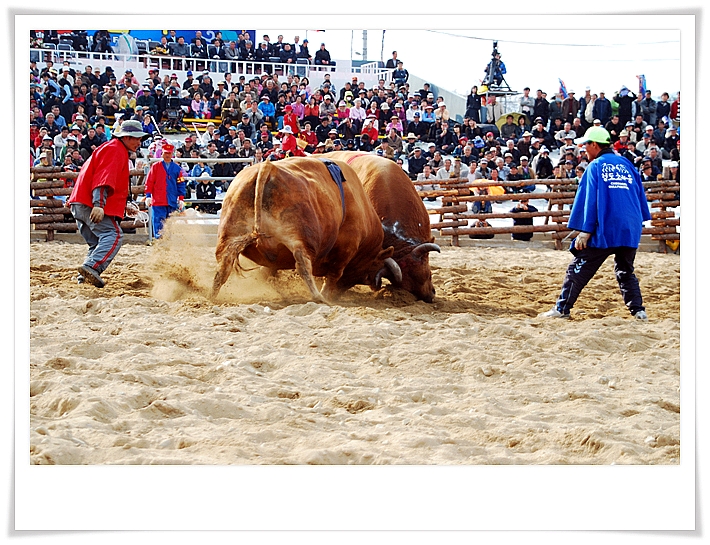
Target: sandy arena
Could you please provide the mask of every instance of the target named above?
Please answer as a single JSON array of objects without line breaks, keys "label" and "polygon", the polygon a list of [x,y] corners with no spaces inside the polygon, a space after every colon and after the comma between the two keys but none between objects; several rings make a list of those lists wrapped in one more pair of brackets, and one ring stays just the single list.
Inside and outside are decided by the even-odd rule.
[{"label": "sandy arena", "polygon": [[623,305],[610,258],[583,293],[570,320],[546,321],[535,316],[552,307],[571,256],[568,252],[536,248],[444,247],[441,254],[430,254],[437,295],[435,304],[419,302],[405,292],[355,287],[332,306],[313,303],[301,279],[289,270],[269,279],[257,268],[241,279],[233,275],[214,302],[207,298],[215,268],[214,236],[174,232],[153,246],[126,243],[105,274],[106,288],[76,284],[76,267],[83,261],[86,245],[61,242],[30,244],[30,461],[39,464],[680,464],[680,256],[641,252],[635,264],[650,322],[634,321]]}]

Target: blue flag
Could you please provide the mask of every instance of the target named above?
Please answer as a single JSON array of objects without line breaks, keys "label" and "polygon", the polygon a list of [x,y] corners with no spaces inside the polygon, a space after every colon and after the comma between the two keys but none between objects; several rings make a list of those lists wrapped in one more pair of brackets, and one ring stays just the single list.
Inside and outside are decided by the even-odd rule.
[{"label": "blue flag", "polygon": [[642,96],[641,97],[645,96],[646,88],[646,80],[645,75],[641,74],[643,75],[638,75],[636,76],[639,81],[639,96]]},{"label": "blue flag", "polygon": [[559,84],[560,84],[559,91],[562,95],[563,99],[568,97],[568,93],[564,81],[560,78],[558,78]]}]

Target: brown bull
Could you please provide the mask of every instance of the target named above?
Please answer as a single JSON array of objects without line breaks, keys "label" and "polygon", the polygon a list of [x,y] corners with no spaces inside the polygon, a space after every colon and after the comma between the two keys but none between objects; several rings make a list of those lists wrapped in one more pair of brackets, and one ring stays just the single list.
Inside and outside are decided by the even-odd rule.
[{"label": "brown bull", "polygon": [[[356,173],[347,164],[333,161],[340,169],[345,180],[341,191],[324,162],[314,158],[295,158],[274,163],[269,161],[243,169],[230,185],[222,206],[216,253],[218,268],[214,280],[212,294],[214,298],[233,270],[241,272],[240,255],[274,271],[295,268],[303,279],[314,299],[326,303],[336,294],[358,284],[366,284],[374,288],[385,267],[393,268],[390,274],[399,277],[398,267],[391,257],[395,249],[382,247],[383,233],[381,225]],[[326,277],[322,290],[318,290],[313,276]]]},{"label": "brown bull", "polygon": [[324,154],[329,158],[347,163],[355,170],[363,184],[365,191],[381,221],[384,232],[383,247],[394,246],[394,259],[402,271],[402,278],[399,282],[396,277],[388,273],[386,275],[394,285],[408,291],[426,302],[431,303],[435,295],[428,255],[431,251],[441,251],[439,246],[433,243],[435,239],[431,232],[429,216],[411,181],[399,165],[388,159],[371,154],[345,151]]}]

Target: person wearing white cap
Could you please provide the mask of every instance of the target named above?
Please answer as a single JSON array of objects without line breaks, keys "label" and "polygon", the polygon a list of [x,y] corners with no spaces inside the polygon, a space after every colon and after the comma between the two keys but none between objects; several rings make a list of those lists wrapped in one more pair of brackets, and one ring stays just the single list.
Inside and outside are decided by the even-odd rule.
[{"label": "person wearing white cap", "polygon": [[615,255],[615,274],[624,301],[632,316],[639,320],[647,320],[638,280],[634,274],[634,260],[641,237],[643,222],[651,219],[648,204],[639,173],[627,159],[614,153],[610,146],[610,135],[604,128],[592,126],[586,131],[585,135],[575,140],[575,144],[586,144],[586,152],[590,162],[580,181],[568,222],[568,228],[579,232],[570,249],[575,257],[568,267],[560,294],[554,307],[540,316],[546,318],[569,318],[570,312],[583,289],[610,255]]},{"label": "person wearing white cap", "polygon": [[539,151],[538,155],[535,158],[535,163],[533,166],[538,179],[547,179],[553,177],[553,171],[554,167],[550,158],[549,157],[549,149],[543,145]]},{"label": "person wearing white cap", "polygon": [[135,216],[139,210],[132,205],[127,204],[130,193],[129,162],[129,153],[135,153],[148,134],[143,131],[139,121],[125,121],[114,134],[114,138],[98,147],[83,165],[68,202],[80,233],[89,246],[89,250],[83,264],[78,268],[81,284],[85,281],[97,287],[102,287],[106,284],[100,275],[117,255],[122,243],[123,234],[119,223],[124,216]]}]

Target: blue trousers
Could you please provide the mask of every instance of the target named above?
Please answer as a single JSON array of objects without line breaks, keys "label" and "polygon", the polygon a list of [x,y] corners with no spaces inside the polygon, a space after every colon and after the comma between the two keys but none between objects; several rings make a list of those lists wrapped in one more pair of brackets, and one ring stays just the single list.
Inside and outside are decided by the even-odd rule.
[{"label": "blue trousers", "polygon": [[582,250],[572,250],[575,257],[568,267],[561,292],[556,304],[557,310],[564,314],[569,313],[583,289],[610,255],[614,255],[615,263],[615,273],[622,297],[632,316],[644,309],[638,280],[634,273],[634,261],[636,253],[636,248],[629,247],[599,248],[588,247]]},{"label": "blue trousers", "polygon": [[122,245],[123,237],[123,232],[119,224],[121,219],[113,216],[104,216],[101,222],[95,223],[89,219],[92,208],[81,203],[71,203],[71,211],[77,224],[80,233],[89,246],[89,250],[83,264],[93,268],[100,274],[106,269],[117,254]]},{"label": "blue trousers", "polygon": [[163,228],[165,222],[170,214],[178,210],[176,208],[168,206],[151,206],[152,213],[153,233],[154,238],[160,238],[160,234]]}]

